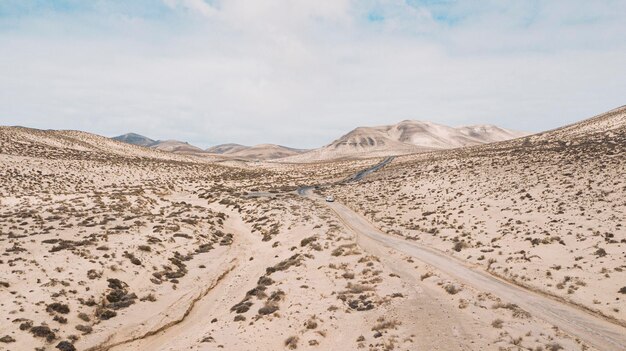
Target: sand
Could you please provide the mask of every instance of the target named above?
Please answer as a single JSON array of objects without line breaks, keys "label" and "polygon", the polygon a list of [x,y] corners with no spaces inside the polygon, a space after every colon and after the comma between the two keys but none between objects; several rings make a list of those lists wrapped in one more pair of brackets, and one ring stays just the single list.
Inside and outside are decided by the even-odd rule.
[{"label": "sand", "polygon": [[[530,289],[558,304],[582,311],[586,319],[624,330],[624,287],[626,168],[624,108],[583,123],[532,137],[459,149],[402,156],[359,182],[345,183],[340,181],[380,161],[375,158],[296,164],[215,160],[137,147],[83,132],[0,127],[0,312],[0,350],[217,350],[275,350],[286,349],[337,350],[519,350],[578,350],[607,349],[606,344],[582,337],[562,323],[488,285],[482,286],[402,248],[402,243],[421,245],[475,272],[499,278],[517,289]],[[346,210],[363,217],[376,232],[401,246],[388,245],[356,228],[321,199],[331,193]],[[298,195],[299,185],[324,185],[312,196]]]}]

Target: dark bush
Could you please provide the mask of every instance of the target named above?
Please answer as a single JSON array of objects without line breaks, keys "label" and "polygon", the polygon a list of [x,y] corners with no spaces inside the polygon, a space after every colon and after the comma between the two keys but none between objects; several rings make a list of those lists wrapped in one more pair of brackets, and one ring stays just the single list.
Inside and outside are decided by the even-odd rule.
[{"label": "dark bush", "polygon": [[231,307],[231,311],[236,313],[239,314],[247,312],[249,310],[253,303],[247,300],[244,300]]},{"label": "dark bush", "polygon": [[53,341],[56,337],[55,333],[48,327],[43,325],[39,325],[41,326],[37,326],[30,328],[30,332],[36,337],[40,337],[44,338],[49,342]]},{"label": "dark bush", "polygon": [[269,275],[273,273],[273,272],[287,270],[289,267],[294,266],[299,266],[301,263],[302,258],[300,254],[294,254],[294,255],[287,259],[280,262],[272,267],[270,267],[266,268],[266,272],[268,276]]},{"label": "dark bush", "polygon": [[314,236],[310,236],[312,237],[309,237],[302,239],[300,243],[301,247],[303,247],[318,239]]},{"label": "dark bush", "polygon": [[114,289],[122,289],[128,285],[124,282],[118,279],[114,278],[109,278],[108,280],[107,278],[108,286],[109,288]]},{"label": "dark bush", "polygon": [[63,351],[76,351],[76,349],[73,344],[68,341],[62,341],[57,344],[56,348]]},{"label": "dark bush", "polygon": [[277,305],[273,304],[267,304],[258,310],[258,313],[261,315],[268,315],[273,313],[280,309],[279,308]]},{"label": "dark bush", "polygon": [[102,320],[107,320],[117,316],[117,313],[114,311],[107,309],[105,309],[99,313],[99,318]]},{"label": "dark bush", "polygon": [[461,291],[461,290],[454,285],[453,284],[449,284],[445,286],[446,293],[447,292],[452,295],[454,295]]},{"label": "dark bush", "polygon": [[285,346],[289,349],[297,349],[298,342],[299,338],[296,336],[292,336],[285,340]]},{"label": "dark bush", "polygon": [[15,342],[15,339],[8,335],[6,335],[1,338],[0,337],[0,342],[5,343],[10,343]]},{"label": "dark bush", "polygon": [[55,315],[53,319],[53,320],[58,322],[62,324],[66,324],[67,322],[67,318],[57,315]]},{"label": "dark bush", "polygon": [[457,241],[453,246],[453,250],[457,252],[459,252],[463,249],[467,247],[467,244],[463,241]]},{"label": "dark bush", "polygon": [[63,304],[56,302],[55,303],[49,304],[46,309],[47,312],[52,312],[52,311],[63,314],[66,314],[70,312],[69,307],[65,304]]},{"label": "dark bush", "polygon": [[255,296],[260,299],[264,298],[266,295],[264,291],[267,289],[266,286],[262,285],[258,285],[258,286],[250,290],[246,293],[246,296]]},{"label": "dark bush", "polygon": [[269,277],[265,276],[261,276],[258,281],[257,284],[260,285],[268,286],[273,284],[275,282]]},{"label": "dark bush", "polygon": [[83,335],[91,333],[93,329],[91,326],[87,325],[76,325],[75,328],[76,330],[81,331]]}]

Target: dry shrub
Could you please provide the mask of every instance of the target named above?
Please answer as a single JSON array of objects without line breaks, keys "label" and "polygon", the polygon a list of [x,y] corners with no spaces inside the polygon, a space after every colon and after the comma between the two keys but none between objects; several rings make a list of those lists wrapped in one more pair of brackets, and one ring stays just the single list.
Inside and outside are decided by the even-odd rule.
[{"label": "dry shrub", "polygon": [[291,336],[285,340],[285,346],[289,349],[297,349],[298,343],[299,338],[296,336]]}]

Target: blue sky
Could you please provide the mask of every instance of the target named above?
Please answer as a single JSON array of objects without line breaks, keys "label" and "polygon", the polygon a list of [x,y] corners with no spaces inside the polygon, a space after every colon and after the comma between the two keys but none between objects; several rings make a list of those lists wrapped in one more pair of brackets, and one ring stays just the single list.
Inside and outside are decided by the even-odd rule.
[{"label": "blue sky", "polygon": [[296,147],[318,147],[357,126],[388,124],[407,119],[427,120],[450,125],[490,123],[513,129],[540,131],[580,120],[626,103],[626,46],[625,1],[535,0],[522,1],[504,0],[463,1],[457,0],[335,0],[331,1],[281,0],[128,0],[0,0],[0,124],[56,129],[79,129],[110,136],[132,131],[159,139],[174,138],[205,146],[234,141],[242,144],[278,143]]}]

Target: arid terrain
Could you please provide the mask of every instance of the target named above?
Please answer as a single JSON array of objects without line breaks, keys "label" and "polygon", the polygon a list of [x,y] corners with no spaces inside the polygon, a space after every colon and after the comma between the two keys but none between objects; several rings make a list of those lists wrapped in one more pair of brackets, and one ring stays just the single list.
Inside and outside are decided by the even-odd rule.
[{"label": "arid terrain", "polygon": [[455,128],[427,121],[405,120],[393,125],[388,125],[372,127],[359,127],[342,136],[325,146],[310,151],[280,159],[281,162],[315,162],[342,159],[367,158],[409,154],[437,150],[457,148],[513,139],[527,135],[528,133],[503,129],[492,125],[480,125],[459,127]]},{"label": "arid terrain", "polygon": [[375,157],[401,155],[436,150],[449,149],[508,140],[528,135],[528,133],[504,129],[493,125],[482,125],[466,126],[454,128],[431,122],[407,120],[395,124],[373,127],[359,127],[338,138],[329,144],[321,147],[309,150],[292,148],[274,144],[263,144],[248,146],[232,143],[216,145],[203,150],[186,142],[174,140],[156,140],[134,133],[129,133],[111,138],[126,143],[179,154],[204,157],[215,160],[275,161],[282,163],[304,163],[319,162],[343,159],[371,158]]},{"label": "arid terrain", "polygon": [[[0,127],[0,307],[0,350],[506,350],[626,350],[626,108],[622,107],[571,126],[526,137],[510,134],[478,142],[464,138],[452,149],[431,143],[428,149],[397,157],[360,179],[352,176],[381,162],[383,153],[332,161],[303,163],[249,162],[133,145],[84,132],[39,130],[17,127]],[[409,140],[397,135],[397,143],[417,145],[419,130]],[[467,138],[482,130],[464,130]],[[257,152],[246,147],[235,152]],[[323,200],[331,194],[336,202]]]}]

